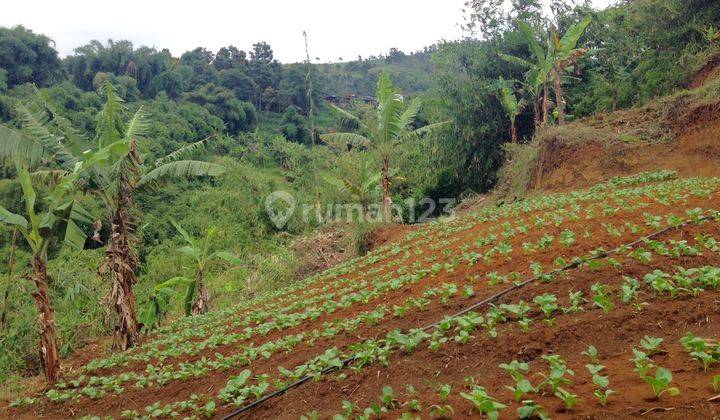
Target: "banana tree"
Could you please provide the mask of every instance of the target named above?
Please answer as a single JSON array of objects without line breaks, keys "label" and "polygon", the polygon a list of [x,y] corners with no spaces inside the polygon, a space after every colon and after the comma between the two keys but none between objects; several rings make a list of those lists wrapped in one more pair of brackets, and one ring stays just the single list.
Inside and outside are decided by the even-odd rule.
[{"label": "banana tree", "polygon": [[239,265],[241,261],[238,257],[231,253],[226,251],[221,251],[211,252],[211,248],[212,240],[216,233],[216,227],[210,227],[204,237],[196,238],[191,235],[177,223],[173,221],[171,223],[184,239],[187,245],[179,248],[178,251],[182,254],[191,258],[195,264],[195,280],[186,280],[187,288],[184,304],[185,315],[198,314],[206,313],[209,308],[211,297],[208,289],[205,283],[205,272],[210,263],[220,260],[228,262],[235,265]]},{"label": "banana tree", "polygon": [[450,123],[448,121],[432,124],[416,129],[411,128],[421,107],[421,103],[419,99],[412,100],[406,108],[404,97],[395,90],[387,73],[383,72],[380,76],[377,85],[376,99],[378,104],[375,116],[371,121],[363,121],[359,118],[338,107],[333,107],[348,119],[357,122],[360,128],[360,133],[353,133],[352,132],[323,134],[320,139],[327,142],[375,149],[381,157],[381,187],[383,220],[391,221],[390,174],[390,161],[395,152],[397,147],[402,141],[412,138],[417,138]]},{"label": "banana tree", "polygon": [[510,122],[510,134],[512,143],[516,143],[517,139],[516,118],[522,111],[526,105],[526,101],[523,99],[518,99],[513,88],[512,81],[507,81],[500,77],[496,89],[496,94]]},{"label": "banana tree", "polygon": [[105,103],[97,118],[96,135],[91,141],[74,131],[70,123],[57,112],[38,94],[41,110],[35,113],[21,103],[17,107],[18,114],[22,116],[23,131],[0,125],[0,156],[19,156],[29,161],[35,166],[52,162],[64,169],[70,169],[89,152],[107,149],[108,145],[123,145],[110,149],[108,158],[89,171],[90,185],[106,206],[111,233],[105,261],[99,270],[100,276],[109,271],[111,284],[111,304],[116,316],[114,347],[123,350],[141,343],[133,286],[136,282],[135,272],[139,264],[137,255],[139,216],[135,208],[135,196],[141,189],[151,189],[163,180],[172,177],[185,177],[218,176],[225,171],[220,165],[186,158],[204,148],[205,140],[184,146],[170,154],[153,162],[144,163],[137,146],[137,139],[147,136],[150,126],[142,108],[138,109],[130,120],[126,122],[121,118],[125,110],[123,102],[110,83],[106,82],[100,89],[105,98]]},{"label": "banana tree", "polygon": [[66,246],[73,249],[83,249],[86,237],[83,227],[92,224],[92,216],[73,197],[80,174],[89,166],[78,161],[73,171],[61,174],[42,205],[38,202],[38,194],[32,182],[31,175],[26,166],[15,158],[15,170],[21,187],[25,209],[24,215],[12,213],[0,205],[0,222],[14,226],[25,240],[32,251],[32,274],[29,278],[36,287],[32,294],[38,314],[38,321],[40,329],[40,357],[47,382],[52,384],[58,380],[60,369],[60,360],[58,350],[58,336],[54,318],[54,312],[50,295],[47,272],[49,253],[54,247]]},{"label": "banana tree", "polygon": [[370,162],[366,160],[353,168],[351,176],[334,176],[330,174],[325,174],[324,178],[326,182],[336,188],[341,194],[345,194],[358,203],[361,211],[361,217],[364,218],[364,214],[371,202],[372,196],[380,182],[382,175],[380,171],[374,171]]},{"label": "banana tree", "polygon": [[518,21],[517,25],[525,40],[532,54],[532,62],[520,57],[504,54],[498,54],[503,59],[528,69],[525,75],[525,84],[528,91],[533,95],[534,101],[535,123],[537,127],[547,124],[550,104],[548,90],[548,83],[553,82],[558,113],[558,123],[565,124],[564,101],[562,83],[562,77],[565,71],[589,50],[576,48],[577,43],[591,21],[591,17],[587,16],[580,22],[572,25],[560,40],[554,26],[549,32],[548,36],[539,36],[547,41],[544,49],[538,41],[538,37],[532,27],[526,22]]},{"label": "banana tree", "polygon": [[551,27],[549,35],[549,44],[552,44],[552,67],[551,76],[554,83],[554,89],[556,97],[556,105],[558,113],[558,122],[562,125],[566,123],[564,107],[565,106],[562,82],[562,78],[567,69],[573,66],[576,61],[586,54],[589,50],[586,48],[576,48],[580,38],[590,23],[592,18],[589,14],[583,20],[570,26],[563,36],[560,38],[555,27]]},{"label": "banana tree", "polygon": [[540,45],[533,30],[530,25],[522,21],[518,21],[517,25],[530,49],[532,56],[532,62],[520,57],[500,53],[499,56],[506,61],[513,63],[527,69],[524,82],[525,88],[531,95],[533,99],[533,107],[536,127],[543,126],[547,123],[550,103],[549,104],[548,89],[547,83],[552,66],[551,51],[552,45],[548,44],[547,48],[543,49]]}]

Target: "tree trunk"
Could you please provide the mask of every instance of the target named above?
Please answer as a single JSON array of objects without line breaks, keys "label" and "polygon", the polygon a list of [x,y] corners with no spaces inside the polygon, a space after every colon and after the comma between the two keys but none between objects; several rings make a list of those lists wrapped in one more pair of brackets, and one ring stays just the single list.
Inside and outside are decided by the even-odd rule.
[{"label": "tree trunk", "polygon": [[534,125],[536,130],[541,124],[541,102],[540,98],[535,97],[537,98],[533,98],[533,103],[534,121]]},{"label": "tree trunk", "polygon": [[137,243],[136,232],[139,221],[134,211],[134,203],[132,198],[135,188],[136,180],[140,172],[139,157],[134,139],[119,169],[119,176],[115,207],[110,216],[111,238],[106,254],[106,264],[110,272],[111,282],[111,301],[117,317],[116,321],[113,348],[123,350],[140,344],[140,329],[137,321],[135,297],[132,288],[136,282],[135,270],[139,263],[135,248]]},{"label": "tree trunk", "polygon": [[111,277],[111,299],[117,316],[114,337],[114,348],[124,350],[140,344],[139,326],[137,321],[135,297],[132,288],[136,282],[136,277],[134,271],[137,259],[132,247],[128,242],[130,234],[127,230],[123,210],[116,210],[111,218],[112,241],[106,253]]},{"label": "tree trunk", "polygon": [[209,291],[205,285],[204,280],[204,274],[203,270],[198,270],[196,277],[196,287],[197,289],[196,298],[193,304],[192,311],[192,315],[197,315],[206,313],[209,309],[210,301],[210,295]]},{"label": "tree trunk", "polygon": [[40,350],[39,353],[46,379],[49,384],[53,384],[57,382],[60,370],[60,362],[57,344],[57,331],[54,320],[54,313],[50,298],[47,274],[47,261],[36,253],[33,257],[33,266],[34,272],[30,279],[32,280],[36,287],[36,291],[32,293],[38,313],[38,320],[41,330]]},{"label": "tree trunk", "polygon": [[561,79],[559,70],[555,69],[554,72],[554,87],[556,98],[556,105],[558,112],[558,121],[559,125],[564,125],[566,122],[564,108],[564,104],[563,91]]},{"label": "tree trunk", "polygon": [[381,173],[382,179],[381,183],[382,195],[382,202],[383,222],[391,222],[390,191],[389,162],[389,156],[383,154],[382,159],[382,166]]},{"label": "tree trunk", "polygon": [[542,111],[543,111],[542,118],[542,126],[546,125],[548,121],[549,105],[550,107],[549,100],[549,94],[547,86],[547,84],[543,84],[543,88]]},{"label": "tree trunk", "polygon": [[8,304],[9,296],[11,285],[13,272],[14,256],[14,252],[16,245],[18,230],[14,228],[11,243],[10,253],[8,260],[8,265],[7,282],[3,298],[3,305],[2,314],[0,314],[0,329],[4,329],[7,321]]},{"label": "tree trunk", "polygon": [[515,122],[515,118],[514,117],[510,119],[511,121],[510,127],[511,141],[513,144],[517,143],[517,131]]}]

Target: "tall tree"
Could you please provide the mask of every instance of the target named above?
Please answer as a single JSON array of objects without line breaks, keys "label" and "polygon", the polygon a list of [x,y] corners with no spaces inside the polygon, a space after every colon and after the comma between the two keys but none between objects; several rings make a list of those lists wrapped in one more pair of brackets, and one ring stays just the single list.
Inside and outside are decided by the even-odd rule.
[{"label": "tall tree", "polygon": [[518,99],[516,96],[512,81],[506,81],[501,77],[498,82],[496,87],[498,99],[500,102],[510,122],[510,134],[512,143],[517,143],[517,137],[516,118],[522,111],[526,104],[524,99]]},{"label": "tall tree", "polygon": [[542,125],[547,123],[549,109],[548,88],[548,82],[553,81],[559,124],[565,124],[565,105],[562,84],[562,78],[566,70],[588,51],[584,48],[576,48],[578,41],[591,21],[591,16],[588,15],[579,22],[570,26],[561,39],[558,35],[557,31],[553,26],[545,37],[547,45],[545,49],[541,47],[535,32],[528,23],[519,20],[517,24],[525,39],[532,53],[533,62],[520,57],[507,55],[500,53],[500,57],[506,60],[520,65],[528,69],[526,76],[526,85],[537,102],[540,92],[542,92],[542,124],[538,123],[537,106],[535,104],[536,116],[536,125]]},{"label": "tall tree", "polygon": [[383,220],[391,221],[391,209],[390,186],[391,174],[390,161],[398,144],[406,139],[421,136],[437,129],[450,122],[444,122],[432,124],[413,130],[413,124],[421,107],[421,101],[417,99],[413,100],[406,108],[404,104],[404,97],[394,90],[390,78],[384,71],[379,78],[377,86],[376,99],[378,104],[375,117],[372,121],[364,122],[340,108],[334,107],[345,116],[358,122],[362,133],[333,133],[320,136],[324,141],[348,144],[363,147],[374,148],[379,153],[381,160],[381,183]]},{"label": "tall tree", "polygon": [[584,31],[591,22],[592,18],[589,14],[579,22],[570,26],[561,39],[558,35],[557,30],[554,26],[550,29],[548,45],[551,45],[552,57],[552,76],[556,98],[556,105],[558,112],[558,122],[562,125],[566,123],[565,112],[565,102],[562,84],[562,79],[567,69],[573,66],[577,60],[587,53],[588,48],[577,48],[577,44]]},{"label": "tall tree", "polygon": [[58,53],[54,47],[54,42],[46,36],[33,33],[32,31],[21,26],[17,26],[11,29],[0,27],[0,70],[5,70],[7,87],[11,88],[22,83],[34,83],[39,86],[46,86],[65,77],[61,62],[58,57]]},{"label": "tall tree", "polygon": [[47,102],[42,102],[43,112],[34,114],[20,107],[26,116],[26,134],[10,127],[0,126],[0,156],[20,156],[33,162],[52,161],[66,171],[72,171],[79,160],[90,153],[102,153],[103,157],[89,172],[93,190],[102,200],[108,213],[111,232],[110,242],[106,252],[106,260],[100,270],[101,275],[109,270],[111,283],[111,301],[116,317],[114,345],[122,350],[140,343],[133,286],[136,281],[135,271],[137,267],[137,233],[139,218],[134,206],[135,196],[139,189],[151,187],[161,180],[171,177],[219,176],[225,169],[219,165],[185,158],[204,148],[204,141],[189,144],[150,164],[144,164],[137,145],[137,139],[145,136],[150,127],[141,107],[127,122],[123,120],[124,106],[111,84],[107,81],[102,89],[105,100],[105,104],[99,114],[95,137],[91,142],[76,133],[68,121],[61,117]]},{"label": "tall tree", "polygon": [[[72,172],[61,171],[52,173],[45,172],[36,179],[57,177],[57,183],[51,188],[42,205],[38,202],[38,194],[34,186],[27,166],[21,162],[19,158],[14,159],[17,178],[21,186],[25,208],[25,215],[15,214],[0,206],[0,222],[14,226],[21,234],[32,251],[32,274],[29,278],[35,286],[35,291],[31,292],[37,310],[40,329],[40,341],[39,354],[47,382],[53,384],[59,379],[60,361],[58,349],[58,338],[47,273],[49,254],[54,247],[67,246],[76,249],[83,249],[86,237],[82,226],[92,224],[92,216],[76,201],[74,194],[79,177],[97,159],[108,153],[105,149],[94,156],[88,154],[89,162],[77,162]],[[0,127],[0,133],[8,134],[7,129]],[[22,133],[14,132],[12,136],[22,136]]]}]

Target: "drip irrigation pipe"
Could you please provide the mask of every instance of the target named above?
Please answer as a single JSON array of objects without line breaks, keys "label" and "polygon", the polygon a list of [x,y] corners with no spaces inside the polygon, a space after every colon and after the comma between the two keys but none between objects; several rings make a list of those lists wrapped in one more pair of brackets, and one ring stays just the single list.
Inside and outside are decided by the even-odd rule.
[{"label": "drip irrigation pipe", "polygon": [[[720,211],[716,213],[702,217],[696,220],[688,220],[680,224],[667,227],[629,243],[622,245],[608,251],[604,251],[584,259],[578,259],[573,262],[554,270],[534,276],[522,282],[516,284],[474,304],[463,309],[449,317],[454,318],[465,314],[473,310],[496,301],[505,295],[521,288],[543,277],[550,276],[579,267],[588,261],[603,258],[616,253],[623,249],[631,248],[641,243],[671,231],[679,229],[691,224],[700,222],[719,217]],[[223,417],[223,420],[227,420],[232,419],[247,411],[251,410],[269,400],[278,397],[310,380],[315,376],[306,376],[249,404],[238,409]],[[319,375],[325,375],[334,371],[342,369],[357,359],[357,356],[351,356],[341,361],[341,367],[329,367],[321,371]],[[422,328],[423,331],[429,330],[440,324],[442,319]],[[448,318],[447,314],[443,319]]]}]

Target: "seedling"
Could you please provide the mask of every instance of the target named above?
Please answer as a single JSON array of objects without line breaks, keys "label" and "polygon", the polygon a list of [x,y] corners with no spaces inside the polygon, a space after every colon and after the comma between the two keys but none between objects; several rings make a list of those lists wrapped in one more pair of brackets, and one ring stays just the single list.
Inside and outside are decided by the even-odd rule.
[{"label": "seedling", "polygon": [[611,299],[608,295],[607,289],[607,285],[597,283],[593,285],[592,284],[591,289],[594,293],[592,298],[594,305],[602,309],[604,313],[608,313],[614,308],[614,304]]},{"label": "seedling", "polygon": [[431,417],[436,418],[447,418],[453,415],[454,411],[451,405],[432,405],[430,408],[430,413]]},{"label": "seedling", "polygon": [[710,366],[715,363],[720,363],[720,360],[717,359],[715,355],[710,354],[704,351],[695,351],[690,353],[691,357],[692,357],[701,364],[703,371],[707,371]]},{"label": "seedling", "polygon": [[530,419],[539,418],[542,420],[549,420],[550,417],[542,406],[531,400],[524,400],[522,406],[517,409],[518,417],[521,419]]},{"label": "seedling", "polygon": [[597,348],[593,345],[589,345],[587,349],[587,350],[582,352],[581,355],[584,355],[588,356],[593,364],[597,364],[598,362],[598,358],[599,354]]},{"label": "seedling", "polygon": [[570,306],[562,309],[563,313],[576,313],[584,310],[580,305],[584,302],[583,293],[582,291],[569,291],[569,298]]},{"label": "seedling", "polygon": [[507,372],[513,379],[517,381],[523,379],[524,379],[524,373],[528,372],[529,368],[528,364],[524,362],[520,362],[514,359],[511,363],[507,364],[504,363],[499,365],[499,367]]},{"label": "seedling", "polygon": [[381,402],[384,407],[391,408],[395,407],[397,401],[396,401],[392,387],[388,386],[384,386],[382,389]]},{"label": "seedling", "polygon": [[539,306],[541,310],[544,314],[546,318],[546,322],[551,325],[553,324],[552,314],[558,309],[557,300],[556,296],[553,294],[544,293],[546,294],[535,296],[533,302]]},{"label": "seedling", "polygon": [[715,375],[712,380],[712,383],[713,391],[717,393],[718,392],[720,392],[720,375]]},{"label": "seedling", "polygon": [[439,392],[440,400],[444,402],[445,401],[446,401],[449,396],[451,392],[452,388],[450,384],[444,384],[439,387]]},{"label": "seedling", "polygon": [[640,286],[639,281],[633,277],[623,276],[624,282],[621,287],[621,301],[624,303],[629,303],[636,299],[636,293]]},{"label": "seedling", "polygon": [[646,335],[642,340],[641,338],[640,344],[645,350],[648,356],[665,353],[660,347],[664,339],[660,338],[651,337]]},{"label": "seedling", "polygon": [[515,400],[519,402],[522,398],[524,396],[529,393],[533,393],[537,391],[527,379],[523,378],[521,379],[516,379],[516,383],[515,386],[506,386],[506,388],[513,392]]},{"label": "seedling", "polygon": [[556,392],[553,394],[557,397],[562,400],[565,405],[566,409],[570,411],[580,399],[576,394],[573,394],[566,390],[562,388],[558,387]]},{"label": "seedling", "polygon": [[472,403],[480,414],[484,414],[491,420],[497,420],[499,417],[499,410],[507,408],[507,406],[498,402],[493,398],[488,395],[484,387],[474,385],[469,394],[461,391],[460,395]]},{"label": "seedling", "polygon": [[680,393],[679,389],[675,387],[670,387],[670,384],[673,378],[672,374],[667,368],[658,367],[655,372],[655,376],[646,376],[642,379],[651,386],[656,400],[660,398],[662,394],[667,393],[671,396],[675,396]]},{"label": "seedling", "polygon": [[567,367],[565,361],[558,355],[541,356],[542,358],[550,363],[550,374],[546,376],[543,373],[544,381],[537,388],[542,388],[543,386],[550,385],[552,393],[557,392],[559,385],[568,384],[571,382],[565,375],[574,376],[574,371],[568,368]]}]

